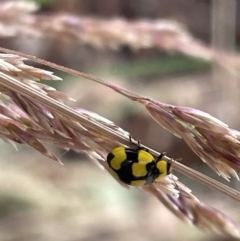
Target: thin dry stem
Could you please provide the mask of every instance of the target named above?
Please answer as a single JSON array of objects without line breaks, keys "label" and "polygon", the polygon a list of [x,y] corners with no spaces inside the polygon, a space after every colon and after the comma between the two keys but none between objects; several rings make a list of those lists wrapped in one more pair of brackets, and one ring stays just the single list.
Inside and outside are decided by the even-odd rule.
[{"label": "thin dry stem", "polygon": [[[28,66],[22,62],[23,58],[12,55],[1,55],[2,61],[0,67],[0,87],[3,99],[9,104],[0,103],[0,108],[2,111],[0,117],[0,137],[4,140],[10,143],[23,143],[27,144],[54,160],[58,160],[53,154],[48,151],[40,141],[54,144],[69,149],[69,148],[87,153],[97,163],[110,172],[109,168],[106,162],[106,155],[115,147],[121,145],[133,147],[136,141],[130,142],[129,138],[130,134],[114,124],[110,121],[92,112],[78,108],[74,110],[62,103],[62,100],[68,99],[65,95],[43,84],[39,84],[39,79],[48,79],[57,80],[59,79],[50,72]],[[200,203],[196,197],[191,194],[191,190],[181,183],[175,175],[170,175],[159,183],[154,183],[149,186],[143,187],[144,190],[150,191],[162,201],[174,214],[189,224],[193,224],[201,228],[240,238],[240,227],[220,212]],[[90,76],[90,78],[100,83],[108,86],[134,100],[139,96],[98,79]],[[222,192],[225,189],[228,194],[239,200],[239,196],[235,191],[214,182]],[[187,173],[192,171],[174,161],[174,166],[180,166],[179,170]],[[203,174],[199,174],[206,183],[211,183],[211,178],[205,179]],[[152,151],[154,155],[160,154]],[[167,161],[172,160],[166,156]],[[35,59],[40,62],[43,60]],[[87,78],[88,74],[83,76]],[[231,190],[229,193],[227,189]]]},{"label": "thin dry stem", "polygon": [[[49,108],[59,112],[64,115],[67,115],[68,118],[72,118],[73,120],[80,121],[85,124],[89,126],[89,120],[85,117],[77,113],[67,106],[60,103],[52,99],[42,95],[36,91],[32,90],[28,90],[28,87],[19,82],[13,80],[9,79],[5,84],[10,87],[14,88],[16,90],[20,93],[29,97],[37,100],[41,103]],[[209,187],[211,187],[228,196],[240,202],[240,195],[237,191],[206,176],[201,173],[192,170],[178,162],[174,162],[174,169],[200,182]],[[6,49],[0,47],[1,51],[20,55],[24,57],[32,60],[41,64],[43,64],[62,71],[100,83],[107,84],[102,80],[93,76],[52,63],[38,58],[15,51]],[[119,134],[108,128],[102,128],[98,123],[90,122],[91,127],[97,131],[103,131],[111,138],[122,144],[127,146],[134,147],[133,143],[137,145],[137,142],[133,140],[133,142],[129,144],[129,139],[126,135],[124,136],[119,136]],[[150,148],[147,147],[153,155],[157,156],[160,154]],[[171,162],[173,159],[166,157],[166,160]],[[132,93],[125,90],[124,94],[125,93]],[[111,88],[113,85],[108,84]],[[137,94],[136,97],[140,97]],[[9,80],[11,82],[11,86]]]},{"label": "thin dry stem", "polygon": [[88,17],[81,17],[68,14],[54,14],[42,16],[34,13],[38,8],[37,4],[27,1],[9,1],[0,3],[0,36],[5,37],[14,36],[18,35],[36,37],[36,38],[50,36],[58,40],[66,39],[69,41],[74,41],[78,43],[90,45],[96,48],[110,48],[117,51],[121,46],[127,46],[133,50],[151,48],[155,48],[163,50],[170,53],[175,52],[181,53],[203,59],[207,61],[212,61],[216,62],[234,74],[236,74],[236,68],[239,68],[240,59],[238,55],[217,50],[210,47],[196,39],[189,33],[185,27],[177,22],[163,19],[153,20],[147,20],[127,21],[123,19],[112,19],[108,20],[100,19],[95,19]]}]

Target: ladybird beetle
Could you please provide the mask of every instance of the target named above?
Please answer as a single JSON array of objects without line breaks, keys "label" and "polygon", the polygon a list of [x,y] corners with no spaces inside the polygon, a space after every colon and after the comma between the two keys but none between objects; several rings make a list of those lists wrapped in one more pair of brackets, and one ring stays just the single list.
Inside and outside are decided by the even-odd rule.
[{"label": "ladybird beetle", "polygon": [[126,184],[134,186],[139,186],[161,181],[165,177],[170,174],[171,170],[171,164],[164,160],[163,161],[164,154],[160,154],[156,161],[152,154],[150,154],[148,150],[140,147],[136,149],[132,149],[123,147],[118,147],[114,149],[108,154],[107,158],[107,162],[110,168],[110,170],[114,177]]}]

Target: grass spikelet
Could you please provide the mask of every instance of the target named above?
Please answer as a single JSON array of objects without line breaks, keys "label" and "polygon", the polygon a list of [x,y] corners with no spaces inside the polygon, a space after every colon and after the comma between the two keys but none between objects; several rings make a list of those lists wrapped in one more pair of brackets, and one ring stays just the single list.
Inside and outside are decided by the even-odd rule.
[{"label": "grass spikelet", "polygon": [[237,131],[229,128],[226,124],[209,114],[202,111],[191,108],[174,106],[151,99],[137,94],[113,84],[108,83],[100,79],[84,76],[80,72],[79,76],[89,79],[108,87],[128,98],[134,101],[136,101],[144,105],[149,114],[153,117],[154,120],[166,129],[178,137],[184,139],[190,148],[205,162],[215,171],[228,181],[230,177],[229,174],[230,174],[238,179],[237,174],[239,170],[240,159],[239,158],[239,144],[238,135],[236,135]]},{"label": "grass spikelet", "polygon": [[221,52],[206,45],[193,37],[187,29],[176,21],[163,19],[151,20],[144,19],[135,21],[127,21],[121,18],[105,19],[96,19],[88,17],[81,17],[69,14],[56,14],[46,15],[34,14],[39,8],[37,4],[29,1],[7,1],[0,3],[0,19],[1,25],[0,32],[0,36],[7,37],[19,35],[37,38],[41,38],[50,37],[56,39],[63,39],[80,44],[85,44],[90,45],[98,49],[107,49],[118,50],[122,46],[127,46],[133,50],[152,48],[159,49],[171,53],[176,52],[195,57],[208,61],[216,62],[229,71],[234,72],[234,67],[238,66],[239,60],[239,56],[231,53]]},{"label": "grass spikelet", "polygon": [[[135,147],[136,141],[129,142],[130,133],[117,126],[112,122],[97,114],[81,108],[71,109],[62,102],[69,97],[55,90],[44,85],[37,85],[40,78],[58,80],[59,78],[48,72],[24,64],[23,59],[17,56],[11,55],[12,56],[1,54],[2,61],[1,62],[4,67],[0,74],[0,87],[2,94],[0,126],[0,135],[3,140],[29,145],[43,154],[55,160],[59,160],[41,143],[50,143],[61,147],[65,149],[72,149],[86,153],[100,166],[110,172],[107,164],[105,160],[108,153],[115,147],[121,145],[131,147]],[[171,210],[175,215],[189,224],[208,230],[230,236],[240,238],[240,227],[233,221],[218,211],[201,203],[191,192],[192,191],[179,181],[176,176],[170,175],[161,182],[139,188],[153,194]],[[221,127],[225,130],[225,135],[232,135],[228,142],[233,141],[238,136],[236,131],[231,130],[224,124],[207,114],[191,111],[195,122],[187,123],[187,120],[176,115],[173,110],[181,111],[182,114],[186,114],[183,109],[151,100],[147,98],[139,96],[121,88],[85,74],[72,71],[76,74],[95,81],[105,85],[124,95],[129,98],[145,105],[149,112],[150,104],[157,108],[150,111],[152,115],[159,114],[157,111],[160,107],[168,114],[165,116],[171,116],[169,128],[173,127],[178,136],[182,137],[182,133],[187,134],[198,137],[197,130],[201,126],[204,130],[208,130],[208,125],[217,126],[216,133],[221,135]],[[229,196],[234,197],[239,200],[240,193],[178,163],[174,162],[174,166],[186,173],[192,173],[196,179],[206,183]],[[158,153],[150,149],[151,154],[158,155]],[[200,125],[197,128],[198,119],[202,120]],[[196,141],[196,146],[201,146],[201,143]],[[172,161],[170,157],[166,157],[167,161]],[[180,124],[175,126],[175,122]]]}]

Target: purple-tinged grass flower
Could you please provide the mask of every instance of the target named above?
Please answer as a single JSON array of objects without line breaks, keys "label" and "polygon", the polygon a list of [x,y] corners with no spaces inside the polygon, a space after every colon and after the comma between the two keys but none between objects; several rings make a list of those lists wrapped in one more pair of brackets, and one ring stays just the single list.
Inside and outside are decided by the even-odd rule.
[{"label": "purple-tinged grass flower", "polygon": [[194,152],[215,171],[228,181],[231,175],[238,179],[237,173],[240,169],[239,168],[240,161],[239,156],[239,132],[231,129],[225,123],[205,112],[193,108],[183,107],[179,107],[163,103],[131,92],[116,85],[108,83],[100,79],[95,78],[91,78],[91,80],[106,86],[134,101],[136,101],[144,105],[146,109],[156,122],[176,136],[183,139]]},{"label": "purple-tinged grass flower", "polygon": [[[2,93],[0,107],[0,138],[11,143],[15,142],[29,145],[50,158],[59,161],[42,143],[50,143],[65,149],[71,149],[83,152],[90,156],[97,164],[111,173],[106,161],[107,154],[114,148],[120,145],[134,147],[136,140],[130,142],[129,138],[130,134],[110,121],[92,112],[80,108],[72,109],[62,103],[66,96],[46,86],[33,81],[41,79],[59,79],[50,72],[25,65],[20,57],[12,55],[5,55],[0,55],[3,72],[0,70],[0,89]],[[240,135],[237,131],[229,130],[225,125],[208,115],[199,112],[191,114],[194,118],[188,117],[190,110],[185,113],[182,109],[145,98],[91,76],[90,79],[107,86],[135,101],[144,104],[151,115],[163,126],[171,131],[177,136],[183,138],[196,153],[207,153],[205,159],[214,167],[219,168],[228,178],[227,173],[233,174],[235,172],[231,165],[220,160],[216,165],[215,160],[221,151],[215,153],[206,141],[213,141],[206,135],[205,131],[212,136],[224,134],[229,136],[226,140],[230,143]],[[203,204],[197,199],[185,185],[178,181],[177,177],[172,174],[160,182],[138,188],[152,193],[168,208],[178,217],[188,223],[204,229],[235,237],[240,238],[240,227],[231,220],[218,211]],[[230,149],[226,148],[222,152],[226,157]],[[228,188],[227,190],[237,196],[237,192]],[[211,124],[213,135],[208,129]],[[219,165],[226,165],[224,171]],[[182,165],[183,170],[190,169]],[[190,119],[188,124],[185,115]],[[173,160],[173,166],[178,165]],[[166,157],[169,162],[172,158]],[[230,148],[235,148],[237,144],[235,141],[235,146]],[[231,163],[232,159],[226,159]],[[90,77],[85,74],[85,78]],[[180,118],[182,114],[185,118]],[[224,186],[219,184],[219,188]]]}]

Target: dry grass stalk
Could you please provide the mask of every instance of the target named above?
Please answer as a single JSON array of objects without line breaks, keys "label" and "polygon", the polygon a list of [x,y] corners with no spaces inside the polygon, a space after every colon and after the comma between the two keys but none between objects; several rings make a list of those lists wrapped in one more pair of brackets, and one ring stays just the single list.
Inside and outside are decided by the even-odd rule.
[{"label": "dry grass stalk", "polygon": [[[18,56],[2,54],[0,68],[0,87],[2,95],[0,109],[1,109],[0,122],[0,137],[11,143],[24,143],[36,149],[45,155],[55,160],[59,160],[55,156],[46,149],[41,142],[48,142],[66,149],[70,148],[79,151],[85,152],[104,168],[108,170],[105,160],[107,153],[113,148],[119,145],[135,146],[129,142],[129,133],[120,128],[110,121],[92,112],[86,110],[80,109],[73,110],[62,103],[62,100],[68,99],[65,95],[49,87],[38,82],[41,79],[59,80],[60,79],[48,71],[26,65],[22,62],[23,58]],[[160,183],[142,187],[142,189],[152,193],[158,198],[177,216],[188,223],[195,225],[201,228],[238,238],[240,239],[240,227],[234,222],[218,211],[209,207],[198,201],[188,188],[178,181],[174,175],[170,175]],[[155,103],[159,109],[159,103],[139,96],[115,86],[93,77],[77,72],[79,76],[94,80],[111,88],[124,95],[149,107],[149,103]],[[210,116],[211,122],[218,127],[218,133],[227,127]],[[176,134],[181,135],[183,130],[176,125]],[[202,122],[209,126],[209,119],[205,118]],[[175,126],[175,120],[172,120],[170,127]],[[69,70],[58,66],[61,70],[69,72]],[[162,108],[170,108],[171,106],[165,104]],[[38,62],[42,61],[31,57]],[[185,123],[187,120],[180,120]],[[77,73],[72,70],[73,74]]]},{"label": "dry grass stalk", "polygon": [[224,178],[229,181],[230,177],[233,176],[239,180],[237,173],[240,171],[240,132],[229,128],[228,125],[207,113],[196,109],[185,107],[180,107],[167,104],[136,94],[113,84],[111,84],[99,79],[91,79],[101,84],[110,88],[134,101],[136,101],[144,105],[149,114],[162,126],[176,136],[185,140],[189,147],[205,162],[215,171]]},{"label": "dry grass stalk", "polygon": [[26,1],[7,1],[0,4],[0,36],[4,37],[20,35],[24,36],[41,37],[51,36],[57,39],[67,39],[82,44],[87,44],[97,48],[109,48],[117,51],[121,46],[127,46],[134,50],[146,48],[157,48],[171,53],[177,52],[203,59],[207,61],[214,61],[235,74],[240,62],[239,56],[235,54],[226,53],[213,49],[191,36],[184,26],[175,21],[165,20],[149,20],[127,21],[123,19],[116,19],[106,20],[75,16],[67,14],[36,15],[34,13],[39,7],[32,2]]},{"label": "dry grass stalk", "polygon": [[[82,77],[86,79],[91,80],[104,85],[111,88],[116,91],[136,101],[138,99],[142,101],[142,97],[129,91],[108,83],[103,80],[87,74],[74,70],[37,58],[33,57],[30,55],[24,54],[13,50],[5,49],[0,47],[0,50],[4,52],[22,56],[38,63],[52,67],[52,68],[60,70],[76,76]],[[240,201],[240,196],[238,192],[204,175],[177,162],[174,162],[174,169],[194,179],[199,181],[204,184],[215,189],[222,193],[231,197],[236,200]],[[48,98],[47,96],[44,98],[36,92],[34,93],[26,90],[25,86],[16,86],[16,82],[11,82],[12,88],[17,89],[19,93],[25,94],[31,97],[50,108],[53,108],[53,110],[58,111],[62,114],[67,116],[77,121],[83,121],[87,126],[88,122],[82,116],[76,115],[76,112],[73,112],[71,108],[59,106],[58,102],[53,103],[54,100]],[[126,138],[126,136],[121,136],[115,133],[110,129],[108,129],[106,134],[111,138],[118,141],[118,142],[128,146],[134,147],[133,143],[129,143],[129,138]],[[104,131],[101,126],[97,123],[91,122],[99,132]],[[160,154],[155,151],[148,148],[153,155],[157,156]],[[165,157],[167,161],[172,161],[172,158]],[[8,88],[10,83],[10,79],[7,83]],[[144,100],[148,100],[145,97]],[[137,143],[135,140],[135,144]],[[238,133],[238,131],[235,132]]]},{"label": "dry grass stalk", "polygon": [[[228,217],[222,213],[215,209],[206,205],[198,200],[194,195],[187,195],[182,194],[179,198],[169,195],[159,190],[154,189],[152,186],[147,186],[143,188],[149,192],[153,194],[170,210],[178,217],[190,225],[194,225],[206,231],[214,232],[225,235],[230,233],[232,237],[239,239],[239,226],[236,222],[230,221]],[[222,226],[222,230],[218,229]]]}]

